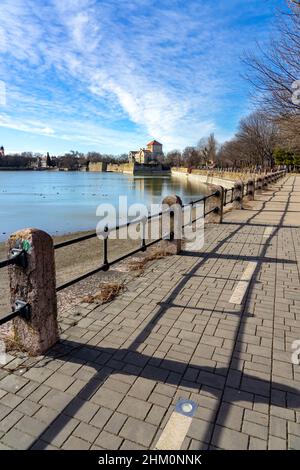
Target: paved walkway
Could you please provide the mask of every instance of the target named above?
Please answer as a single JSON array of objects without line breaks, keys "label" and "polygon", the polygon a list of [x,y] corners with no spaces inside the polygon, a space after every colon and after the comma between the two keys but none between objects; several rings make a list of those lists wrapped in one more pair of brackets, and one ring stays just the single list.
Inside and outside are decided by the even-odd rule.
[{"label": "paved walkway", "polygon": [[11,358],[11,362],[0,370],[0,448],[35,449],[149,449],[154,448],[170,417],[179,398],[189,398],[197,403],[198,407],[181,449],[300,449],[300,365],[292,365],[292,342],[300,339],[300,281],[299,272],[300,250],[300,177],[289,176],[275,185],[246,210],[228,212],[222,225],[209,226],[206,231],[206,242],[202,250],[165,258],[152,264],[143,275],[130,283],[127,291],[109,304],[102,306],[84,304],[67,312],[61,325],[63,341],[32,367],[20,359]]}]

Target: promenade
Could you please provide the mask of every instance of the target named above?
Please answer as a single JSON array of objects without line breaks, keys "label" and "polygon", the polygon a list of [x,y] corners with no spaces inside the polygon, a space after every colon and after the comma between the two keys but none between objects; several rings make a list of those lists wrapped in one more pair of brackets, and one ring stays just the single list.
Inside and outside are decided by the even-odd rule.
[{"label": "promenade", "polygon": [[300,365],[292,364],[292,343],[300,338],[300,176],[288,175],[273,185],[243,210],[228,211],[222,225],[208,225],[205,231],[205,246],[199,250],[183,252],[151,263],[142,275],[129,283],[125,292],[107,305],[81,304],[65,312],[60,324],[62,340],[45,357],[24,359],[10,356],[10,362],[0,369],[0,449],[155,449],[162,434],[166,442],[171,428],[169,420],[179,399],[185,398],[197,403],[197,408],[182,443],[179,430],[174,426],[170,432],[178,435],[179,449],[300,449]]}]

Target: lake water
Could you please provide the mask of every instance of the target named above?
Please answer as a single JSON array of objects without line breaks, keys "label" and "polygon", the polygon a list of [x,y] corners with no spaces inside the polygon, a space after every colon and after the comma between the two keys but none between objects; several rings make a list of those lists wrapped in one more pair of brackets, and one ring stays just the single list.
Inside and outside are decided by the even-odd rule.
[{"label": "lake water", "polygon": [[146,177],[127,175],[115,173],[30,171],[0,171],[0,241],[6,240],[11,232],[28,227],[37,227],[53,235],[95,229],[99,219],[96,215],[96,209],[100,203],[111,203],[118,209],[118,196],[127,196],[129,205],[138,202],[149,206],[153,203],[159,204],[166,195],[175,194],[179,195],[185,203],[202,196],[199,184],[190,182],[184,177],[167,176],[163,177]]}]

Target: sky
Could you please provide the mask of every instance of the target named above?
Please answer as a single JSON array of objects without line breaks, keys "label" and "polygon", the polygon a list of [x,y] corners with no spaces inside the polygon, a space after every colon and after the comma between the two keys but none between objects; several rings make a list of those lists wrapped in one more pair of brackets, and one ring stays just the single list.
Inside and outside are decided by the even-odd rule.
[{"label": "sky", "polygon": [[149,140],[155,139],[163,143],[165,151],[196,144],[202,138],[214,132],[219,141],[226,141],[234,135],[241,117],[251,111],[250,86],[242,76],[244,69],[242,58],[245,51],[257,49],[257,41],[264,47],[273,31],[276,9],[284,6],[284,0],[62,0],[0,0],[0,145],[5,147],[6,152],[29,151],[59,155],[71,150],[92,151],[113,154],[119,154],[144,147]]}]

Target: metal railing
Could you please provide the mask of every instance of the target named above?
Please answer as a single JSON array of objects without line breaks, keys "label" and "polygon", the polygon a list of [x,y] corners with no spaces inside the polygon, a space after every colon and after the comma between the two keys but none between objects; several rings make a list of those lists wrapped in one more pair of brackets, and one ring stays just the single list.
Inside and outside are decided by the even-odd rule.
[{"label": "metal railing", "polygon": [[[159,237],[147,243],[146,244],[145,229],[146,223],[161,217],[165,214],[169,213],[172,218],[172,209],[167,209],[156,214],[152,214],[147,217],[142,217],[112,228],[106,226],[102,232],[90,234],[53,245],[55,250],[59,249],[87,240],[101,236],[103,239],[103,261],[100,266],[92,270],[66,282],[60,285],[56,289],[58,292],[101,271],[108,271],[110,267],[140,252],[145,252],[147,249],[155,244],[160,242],[165,239],[172,239],[174,237],[174,233],[170,232]],[[139,247],[111,261],[108,258],[108,249],[109,233],[113,232],[117,232],[132,225],[137,225],[142,223],[142,230],[141,243]],[[204,205],[204,217],[216,210],[216,208],[206,211],[206,201],[211,198],[219,195],[219,191],[216,192],[182,206],[182,209],[189,207],[193,208],[197,203],[202,202]],[[190,223],[195,223],[197,219],[193,219]]]},{"label": "metal railing", "polygon": [[[100,266],[92,270],[66,282],[58,286],[55,290],[58,292],[71,286],[101,271],[108,271],[110,267],[140,252],[145,252],[148,248],[165,239],[171,240],[174,239],[174,233],[170,232],[146,243],[145,230],[146,223],[154,219],[160,218],[166,213],[170,213],[170,217],[175,216],[171,208],[152,215],[136,219],[110,229],[106,226],[101,234],[94,233],[81,236],[77,238],[54,244],[54,250],[58,250],[62,248],[95,238],[102,234],[103,238],[103,260]],[[141,243],[139,247],[111,261],[108,258],[108,247],[109,233],[119,231],[124,228],[142,223],[142,232]],[[0,269],[13,265],[19,266],[23,268],[27,268],[27,254],[25,250],[15,248],[11,250],[9,258],[0,262]],[[28,319],[30,318],[30,305],[18,299],[15,303],[14,310],[0,318],[0,326],[18,316]],[[213,193],[191,202],[182,206],[182,209],[189,207],[193,209],[195,205],[201,202],[204,204],[202,217],[205,217],[212,213],[219,213],[219,207],[207,207],[207,201],[211,198],[221,196],[219,189]],[[225,207],[226,205],[234,202],[234,195],[235,187],[223,190],[222,206]],[[285,174],[285,169],[270,176],[270,181],[275,181]],[[248,194],[248,183],[244,185],[242,192],[243,197]],[[182,225],[183,228],[196,222],[199,218],[193,219],[191,215],[191,219],[188,224]],[[257,182],[254,186],[257,187]]]}]

